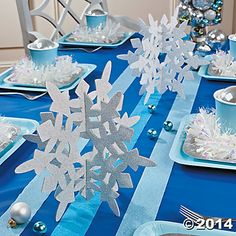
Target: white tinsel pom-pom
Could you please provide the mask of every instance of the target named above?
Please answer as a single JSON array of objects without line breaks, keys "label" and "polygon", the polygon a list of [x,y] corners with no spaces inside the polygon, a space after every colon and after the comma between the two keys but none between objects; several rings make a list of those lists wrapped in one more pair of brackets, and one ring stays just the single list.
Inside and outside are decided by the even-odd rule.
[{"label": "white tinsel pom-pom", "polygon": [[13,142],[15,137],[16,137],[18,132],[18,128],[10,124],[3,122],[0,121],[0,152],[11,143]]},{"label": "white tinsel pom-pom", "polygon": [[188,127],[186,132],[187,136],[184,146],[184,150],[191,155],[196,156],[202,159],[206,159],[224,161],[236,162],[236,135],[232,134],[229,132],[222,133],[219,121],[217,119],[214,111],[208,111],[205,109],[200,109],[200,111],[193,120]]},{"label": "white tinsel pom-pom", "polygon": [[236,62],[235,62],[233,57],[228,53],[223,51],[219,51],[215,53],[217,54],[212,55],[212,60],[208,70],[208,73],[212,75],[229,76],[236,77]]},{"label": "white tinsel pom-pom", "polygon": [[95,29],[91,29],[86,26],[79,25],[72,34],[67,40],[70,41],[75,41],[91,43],[107,43],[112,44],[117,43],[124,38],[124,33],[121,29],[121,25],[116,23],[109,19],[107,22],[106,26],[102,29],[101,28]]},{"label": "white tinsel pom-pom", "polygon": [[82,70],[77,62],[73,62],[71,56],[61,56],[56,59],[55,64],[38,67],[34,62],[27,58],[21,60],[14,66],[14,70],[12,75],[9,81],[12,83],[16,83],[29,84],[41,86],[45,86],[47,82],[52,82],[58,86],[62,86],[74,81]]}]

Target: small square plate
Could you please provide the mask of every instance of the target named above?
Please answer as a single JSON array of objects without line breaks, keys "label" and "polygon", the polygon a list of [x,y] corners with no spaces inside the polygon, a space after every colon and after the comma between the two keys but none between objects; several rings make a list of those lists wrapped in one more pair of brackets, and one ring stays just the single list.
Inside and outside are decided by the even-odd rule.
[{"label": "small square plate", "polygon": [[71,36],[72,33],[70,33],[64,36],[60,39],[59,39],[58,43],[62,46],[72,47],[98,47],[111,48],[115,48],[121,45],[127,41],[134,33],[135,32],[127,32],[126,34],[125,32],[123,39],[119,41],[116,43],[96,43],[84,42],[76,41],[72,42],[66,40]]}]

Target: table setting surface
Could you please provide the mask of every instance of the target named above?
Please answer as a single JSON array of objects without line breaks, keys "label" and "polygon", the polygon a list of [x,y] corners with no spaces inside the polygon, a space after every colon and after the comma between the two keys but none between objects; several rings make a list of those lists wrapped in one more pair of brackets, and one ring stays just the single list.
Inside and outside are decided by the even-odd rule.
[{"label": "table setting surface", "polygon": [[[168,91],[162,95],[156,93],[151,96],[148,103],[157,106],[154,114],[149,113],[147,107],[143,104],[144,96],[139,96],[138,92],[140,88],[139,80],[133,75],[126,61],[119,60],[117,56],[133,50],[129,40],[120,46],[112,49],[103,48],[93,53],[88,53],[75,49],[64,51],[59,51],[60,56],[71,55],[75,62],[94,64],[98,67],[84,80],[90,85],[92,91],[95,86],[94,80],[100,78],[107,61],[112,60],[112,69],[110,82],[113,86],[111,96],[121,90],[125,97],[121,115],[126,112],[130,115],[140,115],[140,120],[134,127],[134,137],[128,144],[129,149],[138,148],[141,156],[149,158],[156,162],[156,167],[145,169],[141,166],[136,173],[129,168],[127,172],[132,176],[134,189],[121,189],[117,200],[120,207],[121,216],[117,217],[111,211],[106,203],[100,203],[98,193],[90,201],[86,201],[78,194],[75,202],[70,205],[59,222],[55,222],[55,212],[58,206],[53,193],[49,194],[41,193],[40,188],[43,178],[36,176],[33,171],[20,175],[15,173],[15,168],[32,157],[36,146],[27,141],[4,162],[0,166],[0,232],[5,236],[12,235],[31,236],[34,222],[42,221],[47,224],[47,235],[57,236],[64,235],[76,236],[108,235],[132,235],[139,226],[147,222],[157,220],[174,222],[182,224],[185,218],[179,212],[180,205],[184,205],[195,211],[204,215],[208,215],[232,218],[236,218],[236,172],[231,170],[192,166],[186,166],[175,163],[169,158],[169,153],[182,118],[187,115],[199,112],[199,108],[203,107],[211,109],[215,107],[213,92],[233,84],[226,81],[220,82],[207,80],[201,77],[195,72],[193,81],[184,81],[183,85],[186,92],[185,100]],[[0,96],[1,116],[32,119],[40,123],[40,112],[47,112],[51,104],[51,98],[47,95],[33,101],[14,95]],[[28,223],[20,226],[16,229],[7,229],[7,223],[9,216],[9,209],[13,203],[20,200],[27,201],[32,204],[32,217]],[[163,124],[167,119],[174,123],[174,131],[166,132],[163,128]],[[158,133],[158,140],[150,140],[146,132],[153,127]],[[87,144],[79,143],[82,153],[91,150],[91,142]],[[75,97],[75,91],[71,89],[70,94],[72,98]],[[2,88],[0,92],[10,92]],[[236,232],[236,226],[231,230]],[[136,34],[132,37],[141,37]]]}]

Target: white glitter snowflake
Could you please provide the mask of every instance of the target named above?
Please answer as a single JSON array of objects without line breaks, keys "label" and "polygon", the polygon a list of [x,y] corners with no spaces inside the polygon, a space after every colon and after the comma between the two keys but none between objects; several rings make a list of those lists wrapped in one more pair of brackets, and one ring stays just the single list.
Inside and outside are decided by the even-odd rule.
[{"label": "white glitter snowflake", "polygon": [[178,22],[177,18],[178,14],[178,8],[177,8],[169,23],[166,16],[164,14],[159,24],[153,18],[150,14],[149,17],[149,26],[142,21],[140,23],[141,30],[140,33],[143,37],[142,39],[137,38],[131,40],[132,47],[136,49],[134,53],[129,50],[128,54],[117,56],[123,60],[127,60],[131,68],[134,72],[134,76],[141,77],[140,83],[142,86],[140,91],[140,95],[146,92],[145,103],[147,102],[151,94],[153,94],[156,90],[162,94],[167,90],[177,92],[181,97],[185,97],[182,85],[183,79],[194,79],[193,73],[190,68],[196,69],[201,65],[209,63],[205,60],[201,59],[196,55],[193,55],[193,51],[195,47],[195,43],[188,41],[184,41],[183,39],[186,35],[185,31],[187,26],[187,21],[178,26]]},{"label": "white glitter snowflake", "polygon": [[[53,101],[50,110],[52,112],[41,113],[42,123],[37,130],[37,134],[25,136],[27,140],[38,144],[38,148],[34,154],[34,158],[22,164],[16,169],[16,173],[22,173],[34,170],[37,175],[45,171],[47,172],[42,188],[43,192],[50,192],[55,191],[55,197],[59,202],[59,206],[57,211],[56,220],[60,220],[65,211],[68,204],[75,201],[75,195],[78,191],[85,199],[91,199],[96,191],[101,193],[101,201],[107,202],[114,213],[119,216],[120,212],[116,200],[119,195],[118,188],[132,188],[133,186],[129,173],[125,173],[126,167],[130,167],[135,171],[141,166],[155,166],[155,163],[148,159],[140,156],[137,149],[129,151],[125,143],[130,141],[133,135],[133,129],[129,128],[139,121],[139,117],[128,117],[126,112],[121,118],[119,112],[122,108],[124,94],[118,92],[110,99],[107,94],[111,91],[112,87],[108,81],[111,73],[111,62],[108,62],[105,68],[101,79],[95,80],[96,90],[89,93],[89,86],[83,79],[76,89],[77,99],[70,99],[68,91],[60,92],[56,86],[51,83],[46,84],[48,91]],[[82,155],[78,149],[78,145],[80,137],[91,141],[93,145],[93,150]]]}]

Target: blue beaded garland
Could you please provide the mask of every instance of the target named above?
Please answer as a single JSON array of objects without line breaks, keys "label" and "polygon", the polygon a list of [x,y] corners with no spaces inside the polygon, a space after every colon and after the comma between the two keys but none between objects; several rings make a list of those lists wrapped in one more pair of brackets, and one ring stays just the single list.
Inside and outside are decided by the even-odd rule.
[{"label": "blue beaded garland", "polygon": [[156,139],[158,136],[158,134],[156,130],[152,128],[148,130],[147,133],[148,137],[151,139]]},{"label": "blue beaded garland", "polygon": [[39,221],[35,223],[33,227],[33,231],[36,233],[41,234],[45,234],[47,231],[47,227],[45,223],[41,221]]},{"label": "blue beaded garland", "polygon": [[149,113],[153,114],[156,110],[156,106],[152,104],[150,104],[149,106],[148,104],[148,109]]},{"label": "blue beaded garland", "polygon": [[163,126],[166,132],[167,131],[168,132],[172,130],[173,128],[173,123],[170,121],[165,121],[163,125]]}]

